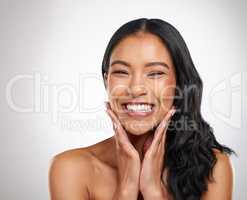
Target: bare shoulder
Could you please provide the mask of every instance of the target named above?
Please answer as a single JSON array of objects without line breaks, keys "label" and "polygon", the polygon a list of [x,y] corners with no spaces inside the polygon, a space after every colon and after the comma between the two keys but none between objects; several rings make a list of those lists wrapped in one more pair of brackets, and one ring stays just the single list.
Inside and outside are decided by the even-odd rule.
[{"label": "bare shoulder", "polygon": [[90,170],[92,156],[89,151],[88,148],[80,148],[76,149],[73,149],[67,150],[56,155],[51,159],[50,172],[54,172],[61,171],[65,172],[65,170],[70,173],[79,173],[88,172],[88,170]]},{"label": "bare shoulder", "polygon": [[90,177],[92,173],[91,168],[92,170],[92,156],[87,148],[81,148],[79,149],[73,149],[65,151],[54,156],[51,161],[49,172],[49,186],[51,198],[53,200],[64,200],[73,199],[77,200],[81,199],[85,200],[89,198],[88,188],[90,184]]},{"label": "bare shoulder", "polygon": [[57,154],[52,158],[51,162],[52,166],[54,164],[68,164],[76,166],[79,166],[76,164],[82,163],[83,161],[83,165],[81,167],[86,166],[90,164],[91,163],[87,161],[90,161],[91,157],[92,156],[90,152],[90,148],[86,147],[81,148],[71,149],[70,149]]},{"label": "bare shoulder", "polygon": [[103,163],[110,159],[106,156],[111,154],[109,152],[112,145],[112,139],[107,139],[105,140],[90,146],[81,148],[73,149],[68,150],[60,153],[54,156],[51,160],[49,172],[49,188],[50,192],[51,200],[85,200],[90,199],[93,192],[92,191],[94,180],[94,174],[97,168],[99,170],[99,163]]},{"label": "bare shoulder", "polygon": [[224,153],[222,153],[218,150],[214,150],[217,160],[215,165],[213,169],[213,177],[214,181],[208,183],[208,190],[205,194],[203,198],[203,200],[212,200],[217,198],[219,200],[230,200],[232,199],[233,181],[233,173],[231,161],[228,155]]},{"label": "bare shoulder", "polygon": [[232,179],[232,166],[230,158],[226,153],[223,153],[218,150],[214,150],[216,157],[217,161],[213,170],[213,176],[217,179],[221,178],[221,180],[224,176],[226,182],[229,182],[230,179]]}]

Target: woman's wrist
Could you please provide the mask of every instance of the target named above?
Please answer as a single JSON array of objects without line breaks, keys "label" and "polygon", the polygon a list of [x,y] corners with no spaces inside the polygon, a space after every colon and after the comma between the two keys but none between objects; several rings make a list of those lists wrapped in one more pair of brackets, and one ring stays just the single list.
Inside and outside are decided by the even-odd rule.
[{"label": "woman's wrist", "polygon": [[162,183],[160,187],[156,187],[154,190],[154,188],[150,188],[142,191],[141,192],[144,198],[144,200],[165,200],[167,199],[167,195],[165,187],[163,185]]},{"label": "woman's wrist", "polygon": [[152,191],[152,193],[150,193],[144,194],[146,193],[143,194],[144,200],[166,200],[166,196],[160,191]]},{"label": "woman's wrist", "polygon": [[119,186],[116,191],[114,196],[114,200],[136,200],[138,196],[138,187],[136,187],[128,185],[128,187],[125,187]]}]

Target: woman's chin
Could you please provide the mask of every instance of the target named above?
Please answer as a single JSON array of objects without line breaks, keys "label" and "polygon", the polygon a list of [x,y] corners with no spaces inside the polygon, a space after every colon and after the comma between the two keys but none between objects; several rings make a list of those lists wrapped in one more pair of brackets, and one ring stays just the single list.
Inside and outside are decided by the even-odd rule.
[{"label": "woman's chin", "polygon": [[136,124],[135,123],[131,124],[130,123],[127,125],[125,125],[125,130],[129,133],[135,135],[142,135],[148,132],[152,129],[154,128],[149,124],[150,125],[144,125],[146,124],[141,125],[140,123]]}]

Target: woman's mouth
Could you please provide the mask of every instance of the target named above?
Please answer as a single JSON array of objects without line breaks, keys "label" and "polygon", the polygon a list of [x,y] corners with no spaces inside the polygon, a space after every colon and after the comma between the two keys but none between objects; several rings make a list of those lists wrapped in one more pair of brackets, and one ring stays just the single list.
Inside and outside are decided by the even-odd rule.
[{"label": "woman's mouth", "polygon": [[154,111],[155,104],[150,103],[146,103],[142,102],[144,103],[123,103],[122,105],[124,112],[125,113],[132,117],[143,117],[151,115]]}]

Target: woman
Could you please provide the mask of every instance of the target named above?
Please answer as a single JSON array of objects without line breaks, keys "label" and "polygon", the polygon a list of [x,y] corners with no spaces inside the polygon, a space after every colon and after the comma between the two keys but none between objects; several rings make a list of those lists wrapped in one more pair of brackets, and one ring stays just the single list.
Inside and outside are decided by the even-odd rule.
[{"label": "woman", "polygon": [[233,178],[229,155],[234,152],[229,148],[218,143],[209,124],[203,119],[200,111],[202,92],[202,82],[197,71],[194,66],[188,49],[180,33],[170,24],[162,20],[141,18],[129,22],[120,27],[112,37],[106,49],[102,64],[102,73],[109,100],[106,104],[106,111],[112,121],[115,135],[110,138],[91,146],[66,151],[55,156],[50,169],[50,191],[52,200],[134,200],[138,199],[153,200],[216,200],[230,200],[232,195],[232,186]]}]

